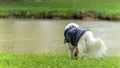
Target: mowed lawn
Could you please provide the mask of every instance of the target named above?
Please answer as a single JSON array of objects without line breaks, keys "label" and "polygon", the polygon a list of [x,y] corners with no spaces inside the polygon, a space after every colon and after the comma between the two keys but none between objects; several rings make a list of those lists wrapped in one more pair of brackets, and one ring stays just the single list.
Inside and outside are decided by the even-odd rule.
[{"label": "mowed lawn", "polygon": [[88,59],[86,60],[76,59],[78,60],[72,59],[70,59],[66,53],[64,54],[52,54],[48,53],[44,54],[25,54],[5,53],[1,52],[0,55],[0,68],[120,68],[120,57],[114,56],[106,56],[99,58],[101,57],[97,58],[88,56]]}]

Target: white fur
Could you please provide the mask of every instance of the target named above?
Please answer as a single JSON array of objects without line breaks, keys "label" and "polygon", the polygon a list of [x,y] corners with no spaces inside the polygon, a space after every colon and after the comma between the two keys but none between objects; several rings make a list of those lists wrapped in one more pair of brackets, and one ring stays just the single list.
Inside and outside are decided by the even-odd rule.
[{"label": "white fur", "polygon": [[[78,48],[79,52],[83,52],[80,54],[84,54],[84,53],[96,56],[101,56],[105,54],[106,54],[106,50],[107,50],[105,45],[102,40],[103,39],[98,38],[94,38],[93,33],[91,31],[87,31],[87,33],[86,31],[84,35],[83,33],[83,35],[79,41],[78,44]],[[85,51],[87,52],[84,52]]]},{"label": "white fur", "polygon": [[[106,54],[107,49],[104,43],[101,38],[95,38],[93,35],[92,31],[86,31],[80,39],[79,39],[77,47],[74,46],[69,43],[68,42],[69,48],[69,54],[71,58],[74,58],[75,56],[75,52],[77,55],[79,51],[79,55],[82,57],[80,58],[84,58],[85,55],[88,54],[95,56],[101,56],[105,54]],[[65,30],[71,26],[72,25],[78,27],[80,27],[78,25],[74,23],[72,23],[68,24],[65,28]]]},{"label": "white fur", "polygon": [[65,30],[71,26],[79,27],[77,24],[73,23],[69,23],[65,28]]}]

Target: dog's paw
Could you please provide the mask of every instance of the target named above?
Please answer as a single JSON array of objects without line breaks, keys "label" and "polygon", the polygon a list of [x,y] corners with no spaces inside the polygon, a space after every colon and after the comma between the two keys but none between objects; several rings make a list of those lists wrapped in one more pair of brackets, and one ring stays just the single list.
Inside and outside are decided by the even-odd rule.
[{"label": "dog's paw", "polygon": [[85,55],[84,55],[80,58],[83,60],[87,60],[87,56]]}]

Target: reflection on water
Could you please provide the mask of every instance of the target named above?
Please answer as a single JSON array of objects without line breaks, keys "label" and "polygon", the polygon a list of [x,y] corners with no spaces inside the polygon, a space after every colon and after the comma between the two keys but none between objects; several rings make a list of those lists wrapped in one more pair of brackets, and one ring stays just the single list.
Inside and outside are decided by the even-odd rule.
[{"label": "reflection on water", "polygon": [[120,24],[119,22],[101,21],[89,21],[71,20],[39,20],[21,19],[0,19],[0,50],[3,51],[15,52],[34,53],[42,53],[51,51],[54,52],[59,52],[61,53],[67,51],[66,45],[63,45],[63,39],[64,39],[63,35],[64,27],[70,22],[74,22],[78,24],[83,27],[91,29],[94,33],[96,37],[101,37],[104,41],[107,46],[109,54],[116,54],[120,55],[120,49],[119,51],[120,46],[119,43],[120,37],[120,33],[119,28],[120,30]]}]

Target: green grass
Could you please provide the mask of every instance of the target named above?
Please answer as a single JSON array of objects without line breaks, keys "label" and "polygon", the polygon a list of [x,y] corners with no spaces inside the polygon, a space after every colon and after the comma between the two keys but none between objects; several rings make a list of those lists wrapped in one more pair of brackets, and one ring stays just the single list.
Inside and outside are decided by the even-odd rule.
[{"label": "green grass", "polygon": [[6,53],[2,53],[4,52],[0,53],[0,68],[120,68],[120,57],[113,56],[109,57],[111,56],[106,56],[99,58],[92,57],[88,57],[88,59],[86,60],[76,59],[78,60],[72,59],[70,59],[67,54],[49,54],[51,53],[45,54],[22,54]]},{"label": "green grass", "polygon": [[39,13],[43,12],[47,12],[46,13],[50,12],[50,15],[55,16],[61,16],[63,17],[71,15],[69,14],[73,14],[75,13],[79,15],[80,11],[81,13],[85,13],[89,11],[95,11],[93,12],[98,13],[103,16],[107,16],[112,17],[110,16],[114,17],[115,16],[119,18],[120,16],[120,0],[73,0],[75,1],[69,0],[52,0],[45,2],[46,1],[38,2],[34,1],[30,2],[8,2],[0,1],[0,16],[7,16],[11,14],[23,15],[27,17],[31,16],[32,15],[42,15]]}]

